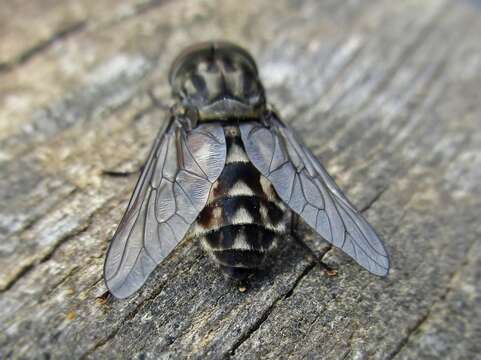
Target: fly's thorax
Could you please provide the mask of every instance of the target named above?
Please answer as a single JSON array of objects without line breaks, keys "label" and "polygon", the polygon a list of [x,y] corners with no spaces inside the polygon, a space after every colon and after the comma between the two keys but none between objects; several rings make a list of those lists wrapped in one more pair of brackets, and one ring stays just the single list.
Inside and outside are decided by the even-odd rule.
[{"label": "fly's thorax", "polygon": [[286,208],[276,194],[270,182],[263,176],[259,172],[249,160],[243,146],[238,127],[234,126],[225,126],[224,130],[226,137],[227,155],[225,168],[216,182],[212,186],[207,204],[201,212],[191,230],[191,236],[199,239],[203,247],[229,276],[237,278],[248,275],[247,271],[239,270],[257,268],[261,266],[267,253],[275,247],[278,239],[286,234]]},{"label": "fly's thorax", "polygon": [[248,52],[238,46],[224,42],[209,42],[188,49],[175,60],[170,71],[170,81],[174,95],[184,107],[196,109],[200,121],[216,120],[228,117],[254,117],[261,113],[265,106],[264,89],[259,79],[256,64]]}]

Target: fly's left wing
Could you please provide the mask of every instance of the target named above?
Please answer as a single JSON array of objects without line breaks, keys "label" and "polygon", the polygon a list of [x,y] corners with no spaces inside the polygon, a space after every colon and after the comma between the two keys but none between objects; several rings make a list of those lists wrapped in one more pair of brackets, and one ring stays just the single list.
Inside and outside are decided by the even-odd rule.
[{"label": "fly's left wing", "polygon": [[116,298],[126,298],[142,286],[152,271],[183,239],[189,228],[205,205],[212,185],[217,179],[225,165],[226,151],[225,136],[221,125],[210,124],[200,125],[189,132],[172,120],[166,131],[157,137],[125,213],[111,242],[104,266],[104,279],[109,290]]},{"label": "fly's left wing", "polygon": [[374,230],[370,225],[348,200],[321,164],[312,153],[297,137],[292,130],[272,116],[269,128],[258,122],[243,123],[240,127],[242,139],[249,159],[254,165],[272,184],[281,200],[287,205],[328,242],[341,249],[374,275],[387,276],[390,267],[388,255],[381,240]]}]

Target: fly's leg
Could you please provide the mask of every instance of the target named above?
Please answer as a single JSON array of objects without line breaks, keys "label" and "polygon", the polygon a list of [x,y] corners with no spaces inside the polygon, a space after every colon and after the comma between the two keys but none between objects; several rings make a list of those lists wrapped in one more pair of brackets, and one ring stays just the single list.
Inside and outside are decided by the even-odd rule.
[{"label": "fly's leg", "polygon": [[102,175],[110,177],[129,177],[135,174],[138,174],[138,172],[123,172],[119,171],[103,170],[102,173]]},{"label": "fly's leg", "polygon": [[107,305],[111,304],[114,300],[114,296],[108,291],[107,291],[103,293],[103,294],[96,298],[97,303],[101,305]]},{"label": "fly's leg", "polygon": [[144,166],[141,166],[139,170],[135,171],[120,171],[104,170],[102,171],[102,175],[112,177],[129,177],[135,175],[139,175],[143,170]]},{"label": "fly's leg", "polygon": [[337,270],[324,263],[320,257],[301,239],[297,232],[297,228],[299,220],[299,216],[292,212],[291,223],[291,237],[314,259],[319,266],[328,276],[332,277],[337,275]]},{"label": "fly's leg", "polygon": [[[135,171],[122,171],[108,170],[104,170],[102,171],[102,175],[112,177],[128,177],[142,173],[144,166],[141,166],[139,170]],[[147,93],[151,101],[154,106],[161,109],[162,110],[167,111],[171,110],[169,106],[163,103],[154,95],[154,91],[150,88],[147,92]]]}]

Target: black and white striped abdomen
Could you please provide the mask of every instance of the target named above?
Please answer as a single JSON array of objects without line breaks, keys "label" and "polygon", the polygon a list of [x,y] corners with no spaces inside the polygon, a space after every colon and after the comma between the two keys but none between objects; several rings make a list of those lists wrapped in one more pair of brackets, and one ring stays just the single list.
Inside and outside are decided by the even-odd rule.
[{"label": "black and white striped abdomen", "polygon": [[261,266],[267,252],[275,246],[277,238],[285,234],[286,230],[285,214],[286,208],[278,197],[269,181],[263,176],[259,172],[248,159],[244,150],[238,127],[234,126],[226,126],[224,130],[226,135],[227,155],[225,168],[212,188],[207,205],[200,213],[192,229],[192,235],[200,240],[203,247],[228,275],[237,279],[243,279],[249,275],[253,269]]}]

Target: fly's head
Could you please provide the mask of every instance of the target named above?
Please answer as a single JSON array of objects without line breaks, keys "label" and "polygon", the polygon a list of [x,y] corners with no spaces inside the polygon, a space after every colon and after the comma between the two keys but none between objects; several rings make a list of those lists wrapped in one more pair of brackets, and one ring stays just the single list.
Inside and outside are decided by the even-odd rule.
[{"label": "fly's head", "polygon": [[228,42],[208,42],[191,47],[183,51],[173,63],[170,71],[169,78],[175,98],[179,100],[181,106],[196,113],[199,121],[217,120],[231,118],[245,118],[254,117],[263,112],[265,108],[265,97],[263,87],[259,79],[256,65],[251,55],[244,49]]}]

